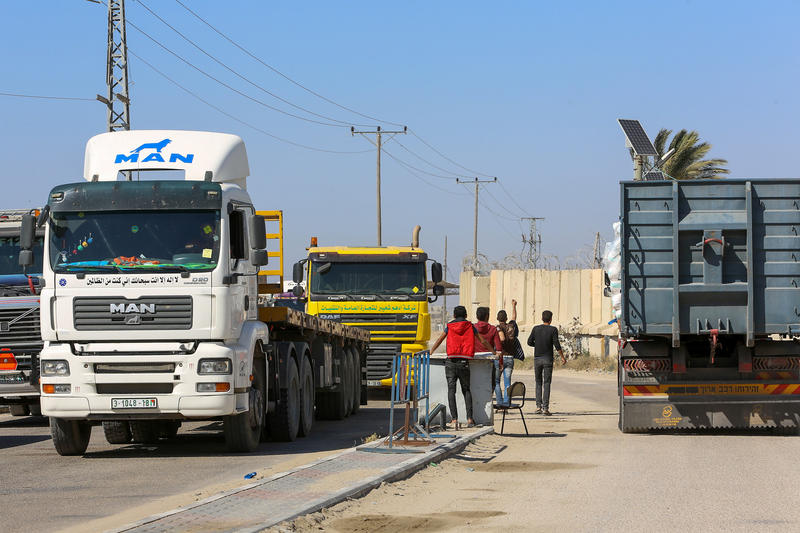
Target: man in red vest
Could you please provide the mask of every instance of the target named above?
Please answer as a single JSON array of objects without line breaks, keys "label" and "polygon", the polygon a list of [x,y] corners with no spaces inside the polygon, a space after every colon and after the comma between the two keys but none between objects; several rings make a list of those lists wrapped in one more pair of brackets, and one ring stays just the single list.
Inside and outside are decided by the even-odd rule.
[{"label": "man in red vest", "polygon": [[453,314],[454,320],[449,322],[445,330],[434,343],[430,350],[432,354],[446,338],[447,358],[445,362],[445,374],[448,386],[448,399],[454,426],[458,430],[458,417],[455,390],[457,381],[459,381],[464,398],[467,414],[467,427],[474,427],[472,397],[470,387],[470,372],[469,361],[474,357],[476,345],[479,341],[490,353],[497,355],[489,342],[480,334],[472,323],[467,320],[467,312],[465,306],[455,306]]}]

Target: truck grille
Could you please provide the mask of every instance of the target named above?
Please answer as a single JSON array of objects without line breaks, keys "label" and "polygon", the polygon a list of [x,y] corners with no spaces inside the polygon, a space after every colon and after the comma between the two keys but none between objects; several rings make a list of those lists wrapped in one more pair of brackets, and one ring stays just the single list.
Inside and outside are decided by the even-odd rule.
[{"label": "truck grille", "polygon": [[385,343],[370,343],[367,350],[367,380],[379,380],[391,378],[392,361],[393,357],[401,351],[401,344]]},{"label": "truck grille", "polygon": [[144,297],[137,299],[126,299],[122,297],[81,297],[73,299],[74,326],[76,330],[121,330],[192,329],[192,296],[165,296],[163,297]]},{"label": "truck grille", "polygon": [[9,348],[19,360],[21,354],[28,354],[39,353],[43,346],[40,330],[40,310],[38,304],[36,307],[26,308],[0,308],[0,348]]},{"label": "truck grille", "polygon": [[417,313],[339,313],[335,314],[319,314],[320,318],[338,321],[353,327],[358,327],[370,331],[372,338],[395,339],[405,341],[414,341],[416,338],[418,317]]},{"label": "truck grille", "polygon": [[107,384],[97,383],[96,388],[97,394],[171,394],[173,391],[173,383],[105,383]]}]

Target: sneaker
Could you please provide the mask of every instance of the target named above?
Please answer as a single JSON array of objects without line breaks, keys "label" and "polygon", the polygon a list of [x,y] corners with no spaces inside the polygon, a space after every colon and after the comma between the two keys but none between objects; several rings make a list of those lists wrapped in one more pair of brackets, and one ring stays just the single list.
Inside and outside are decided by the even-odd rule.
[{"label": "sneaker", "polygon": [[552,413],[548,410],[544,410],[543,413],[544,416],[552,416]]},{"label": "sneaker", "polygon": [[537,408],[535,412],[535,414],[542,414],[543,412],[542,408]]}]

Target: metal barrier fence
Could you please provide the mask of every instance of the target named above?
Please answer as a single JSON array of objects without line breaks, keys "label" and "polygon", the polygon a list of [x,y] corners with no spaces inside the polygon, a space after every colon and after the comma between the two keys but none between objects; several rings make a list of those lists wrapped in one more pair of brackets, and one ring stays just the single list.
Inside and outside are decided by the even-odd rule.
[{"label": "metal barrier fence", "polygon": [[[395,441],[402,445],[426,445],[432,442],[429,432],[429,416],[430,368],[430,353],[427,349],[413,354],[407,353],[396,354],[392,362],[392,382],[388,445],[391,449]],[[405,417],[403,427],[394,432],[394,413],[396,405],[405,405]],[[420,404],[424,400],[425,428],[418,424]]]}]

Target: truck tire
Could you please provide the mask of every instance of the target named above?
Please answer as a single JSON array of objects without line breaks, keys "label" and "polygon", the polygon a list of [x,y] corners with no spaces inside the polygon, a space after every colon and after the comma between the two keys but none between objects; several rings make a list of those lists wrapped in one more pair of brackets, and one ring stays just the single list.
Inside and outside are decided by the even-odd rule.
[{"label": "truck tire", "polygon": [[143,421],[130,421],[129,425],[132,437],[132,442],[139,444],[148,444],[157,443],[159,436],[159,421],[151,420],[145,420]]},{"label": "truck tire", "polygon": [[51,436],[55,449],[59,455],[66,456],[83,455],[87,449],[90,439],[92,426],[91,422],[82,420],[69,420],[51,417],[49,420]]},{"label": "truck tire", "polygon": [[126,444],[130,442],[132,438],[131,430],[128,421],[103,421],[102,425],[105,437],[109,444]]},{"label": "truck tire", "polygon": [[302,366],[300,376],[301,391],[300,402],[300,421],[298,435],[304,437],[309,435],[313,426],[315,390],[311,364],[307,356],[302,357]]},{"label": "truck tire", "polygon": [[351,356],[351,352],[347,349],[345,349],[342,354],[343,372],[342,378],[344,399],[344,409],[345,417],[349,416],[352,410],[354,394],[353,395],[354,381],[354,369],[353,360]]},{"label": "truck tire", "polygon": [[28,404],[29,411],[32,417],[33,416],[40,417],[42,416],[41,407],[40,403],[37,401],[36,403]]},{"label": "truck tire", "polygon": [[27,405],[23,404],[12,404],[8,406],[11,416],[28,416],[30,413]]},{"label": "truck tire", "polygon": [[360,410],[361,392],[361,368],[359,352],[353,347],[348,350],[350,355],[353,372],[352,371],[353,378],[352,395],[353,401],[350,413],[355,414]]},{"label": "truck tire", "polygon": [[226,444],[229,451],[234,452],[243,452],[248,453],[256,450],[260,442],[265,422],[266,403],[265,390],[265,363],[263,359],[254,359],[253,366],[253,379],[248,398],[249,408],[247,412],[235,415],[224,416],[223,427]]},{"label": "truck tire", "polygon": [[288,357],[288,362],[286,386],[279,391],[280,402],[270,419],[270,428],[273,439],[281,441],[295,441],[298,435],[301,415],[301,390],[300,379],[296,362],[293,357]]}]

